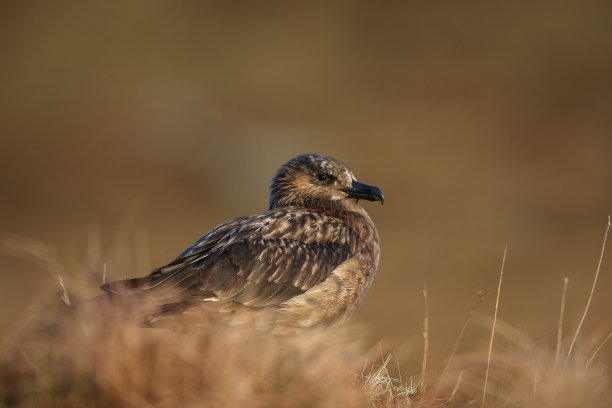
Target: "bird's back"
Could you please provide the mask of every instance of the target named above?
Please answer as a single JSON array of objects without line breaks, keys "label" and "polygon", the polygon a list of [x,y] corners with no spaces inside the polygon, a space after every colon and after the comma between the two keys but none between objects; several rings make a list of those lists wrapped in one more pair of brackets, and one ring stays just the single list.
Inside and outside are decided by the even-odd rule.
[{"label": "bird's back", "polygon": [[[114,282],[105,285],[101,288],[109,293],[129,293],[136,296],[146,295],[167,311],[182,309],[170,305],[188,305],[204,301],[225,303],[230,302],[252,308],[278,307],[293,298],[301,295],[327,280],[341,264],[358,255],[374,243],[378,246],[376,231],[371,223],[358,214],[342,219],[305,209],[285,208],[270,211],[259,215],[234,219],[220,225],[200,239],[168,265],[158,268],[146,277]],[[376,251],[368,256],[372,278],[376,267],[378,255]]]}]

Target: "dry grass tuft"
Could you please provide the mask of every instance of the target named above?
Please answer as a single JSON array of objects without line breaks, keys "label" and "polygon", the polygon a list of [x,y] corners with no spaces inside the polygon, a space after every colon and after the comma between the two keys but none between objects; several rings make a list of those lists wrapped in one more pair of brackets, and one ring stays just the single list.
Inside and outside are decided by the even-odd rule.
[{"label": "dry grass tuft", "polygon": [[402,382],[401,378],[396,379],[389,373],[388,366],[393,356],[390,354],[377,366],[373,366],[368,374],[361,377],[363,391],[367,399],[374,407],[397,406],[401,407],[419,403],[423,396],[423,391],[420,382],[415,383],[411,377],[408,383]]},{"label": "dry grass tuft", "polygon": [[[554,346],[535,343],[531,338],[498,319],[496,332],[499,336],[491,359],[487,397],[487,407],[509,406],[514,407],[612,407],[612,396],[609,391],[611,384],[609,368],[601,361],[597,367],[587,367],[588,358],[601,342],[601,336],[592,335],[583,339],[578,347],[581,351],[568,360],[566,371],[563,375],[560,365],[556,362]],[[479,350],[456,357],[454,365],[448,374],[448,380],[443,386],[443,395],[451,394],[457,378],[463,377],[453,399],[454,405],[459,407],[480,403],[478,393],[482,394],[482,384],[488,357]],[[480,317],[481,323],[491,324],[489,318]]]},{"label": "dry grass tuft", "polygon": [[167,330],[140,327],[137,318],[121,307],[109,312],[107,308],[96,313],[97,307],[57,310],[58,320],[33,321],[28,331],[13,337],[13,341],[4,349],[0,364],[0,401],[9,406],[199,406],[203,404],[214,406],[264,407],[271,406],[364,406],[365,400],[352,374],[359,364],[355,357],[363,353],[358,340],[350,339],[346,332],[312,333],[305,337],[266,336],[245,328],[211,327],[207,330],[179,333]]}]

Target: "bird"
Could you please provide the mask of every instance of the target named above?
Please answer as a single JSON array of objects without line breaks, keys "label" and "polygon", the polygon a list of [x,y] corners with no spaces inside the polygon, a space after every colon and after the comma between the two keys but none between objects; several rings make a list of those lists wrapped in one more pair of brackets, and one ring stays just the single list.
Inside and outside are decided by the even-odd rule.
[{"label": "bird", "polygon": [[339,160],[321,154],[302,154],[287,161],[276,171],[270,187],[268,211],[256,215],[231,219],[214,228],[169,263],[155,269],[147,276],[110,282],[100,286],[107,296],[146,299],[155,304],[155,311],[146,320],[152,324],[178,315],[203,316],[232,324],[248,323],[275,333],[297,333],[312,329],[333,327],[346,320],[359,308],[371,286],[377,270],[380,254],[379,236],[373,221],[360,204],[360,200],[385,202],[381,188],[357,181],[351,169]]}]

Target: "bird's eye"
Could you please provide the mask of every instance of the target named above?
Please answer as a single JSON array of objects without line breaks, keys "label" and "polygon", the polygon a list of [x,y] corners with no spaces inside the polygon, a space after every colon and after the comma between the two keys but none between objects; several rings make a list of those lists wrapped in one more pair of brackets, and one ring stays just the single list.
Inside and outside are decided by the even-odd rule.
[{"label": "bird's eye", "polygon": [[322,173],[317,176],[317,177],[319,181],[323,182],[327,182],[331,180],[332,176],[328,174]]}]

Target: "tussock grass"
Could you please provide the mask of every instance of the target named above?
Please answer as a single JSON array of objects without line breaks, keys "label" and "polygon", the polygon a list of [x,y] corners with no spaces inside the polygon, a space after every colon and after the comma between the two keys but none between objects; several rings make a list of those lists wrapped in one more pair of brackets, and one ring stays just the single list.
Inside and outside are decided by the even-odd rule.
[{"label": "tussock grass", "polygon": [[0,365],[0,395],[5,405],[40,406],[207,406],[263,407],[272,406],[364,406],[365,399],[356,383],[355,371],[360,363],[354,358],[362,352],[359,342],[344,332],[310,334],[306,337],[267,336],[245,328],[211,327],[194,331],[175,332],[170,330],[140,327],[138,317],[121,306],[88,307],[78,310],[57,305],[56,313],[62,318],[52,321],[31,321],[30,329],[15,337],[3,353]]},{"label": "tussock grass", "polygon": [[[62,258],[44,245],[13,237],[4,243],[4,248],[33,260],[57,278],[53,288],[24,311],[22,319],[4,339],[0,359],[0,406],[88,407],[171,407],[182,406],[261,407],[481,407],[487,379],[485,407],[612,407],[610,366],[601,356],[609,342],[609,327],[602,333],[573,333],[564,343],[560,336],[563,319],[563,307],[556,344],[542,344],[498,318],[475,312],[483,296],[469,312],[450,357],[424,355],[421,371],[424,377],[427,358],[446,361],[442,374],[428,371],[426,380],[401,377],[399,366],[392,370],[393,355],[366,349],[362,332],[350,326],[328,331],[309,332],[298,336],[272,336],[245,326],[229,327],[207,322],[177,331],[143,327],[140,313],[128,304],[82,300],[91,296],[105,272],[91,273],[86,266]],[[495,343],[484,337],[481,344],[470,344],[468,353],[456,353],[468,324],[487,326],[495,336]],[[428,334],[429,314],[425,315],[424,342],[432,341]]]}]

